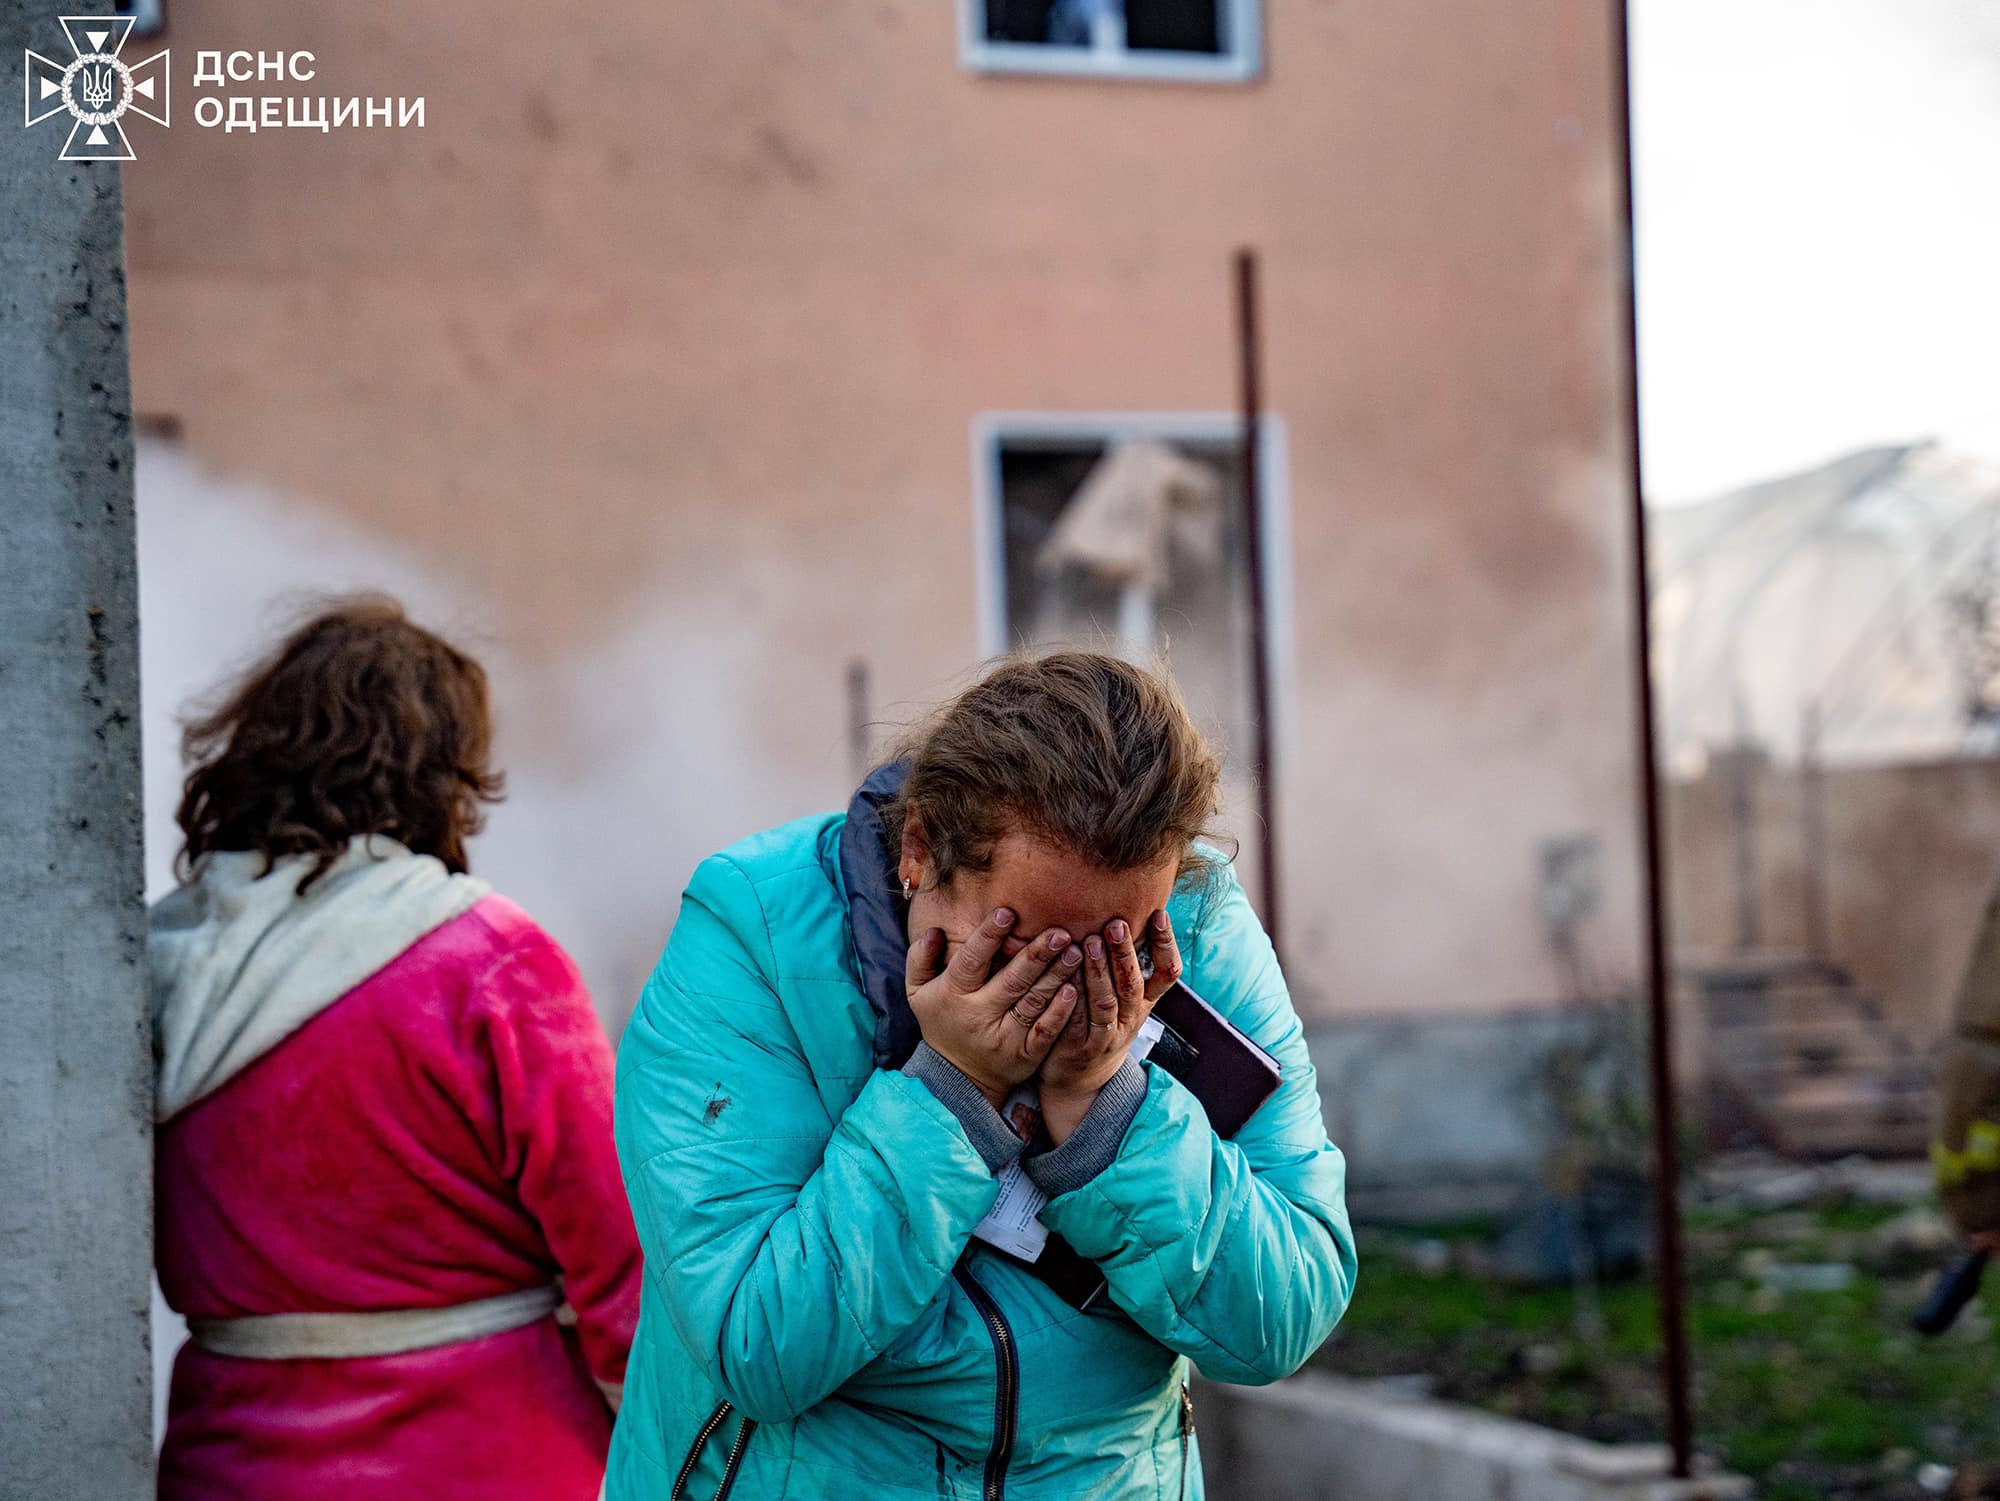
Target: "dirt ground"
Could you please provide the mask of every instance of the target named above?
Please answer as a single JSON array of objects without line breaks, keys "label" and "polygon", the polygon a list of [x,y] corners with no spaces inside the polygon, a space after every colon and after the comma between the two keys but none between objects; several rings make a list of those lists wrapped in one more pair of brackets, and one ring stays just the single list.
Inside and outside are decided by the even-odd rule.
[{"label": "dirt ground", "polygon": [[[1856,1193],[1833,1173],[1778,1196],[1725,1192],[1690,1210],[1686,1218],[1698,1445],[1729,1468],[1754,1478],[1762,1501],[1914,1501],[1938,1495],[2000,1496],[2000,1483],[1976,1483],[1973,1473],[2000,1456],[2000,1351],[1990,1315],[1976,1300],[1947,1335],[1925,1340],[1909,1330],[1910,1316],[1955,1248],[1949,1229],[1923,1199]],[[1663,1431],[1654,1291],[1641,1279],[1609,1284],[1589,1292],[1513,1284],[1493,1272],[1490,1224],[1361,1230],[1362,1273],[1353,1309],[1317,1360],[1326,1368],[1351,1376],[1398,1378],[1430,1393],[1609,1442],[1657,1442]],[[2000,1309],[2000,1272],[1988,1291]]]}]

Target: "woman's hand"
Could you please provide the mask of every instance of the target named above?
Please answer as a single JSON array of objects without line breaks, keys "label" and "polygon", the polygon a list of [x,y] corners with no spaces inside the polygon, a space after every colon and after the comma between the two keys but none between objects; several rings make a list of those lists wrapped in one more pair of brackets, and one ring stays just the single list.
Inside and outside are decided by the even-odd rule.
[{"label": "woman's hand", "polygon": [[990,974],[992,962],[1016,922],[1013,911],[1001,907],[989,915],[939,974],[938,965],[946,944],[942,930],[930,929],[911,946],[906,965],[907,994],[924,1041],[974,1082],[998,1110],[1011,1090],[1034,1074],[1078,1007],[1078,991],[1073,979],[1084,955],[1062,928],[1047,929],[995,974]]},{"label": "woman's hand", "polygon": [[1180,977],[1182,965],[1168,915],[1161,909],[1150,918],[1145,941],[1149,944],[1153,963],[1150,977],[1143,973],[1131,925],[1119,918],[1085,941],[1084,973],[1087,1004],[1079,1008],[1042,1068],[1040,1095],[1042,1119],[1054,1143],[1063,1142],[1121,1066],[1138,1031],[1150,1015],[1157,999]]}]

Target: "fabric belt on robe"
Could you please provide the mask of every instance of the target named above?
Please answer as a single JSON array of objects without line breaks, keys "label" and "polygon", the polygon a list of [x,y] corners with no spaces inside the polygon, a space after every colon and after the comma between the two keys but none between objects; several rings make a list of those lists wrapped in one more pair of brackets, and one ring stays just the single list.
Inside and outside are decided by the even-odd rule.
[{"label": "fabric belt on robe", "polygon": [[314,1312],[188,1320],[191,1337],[206,1351],[240,1358],[270,1360],[355,1358],[391,1355],[463,1342],[527,1326],[555,1313],[564,1300],[560,1288],[550,1284],[447,1307],[336,1313]]}]

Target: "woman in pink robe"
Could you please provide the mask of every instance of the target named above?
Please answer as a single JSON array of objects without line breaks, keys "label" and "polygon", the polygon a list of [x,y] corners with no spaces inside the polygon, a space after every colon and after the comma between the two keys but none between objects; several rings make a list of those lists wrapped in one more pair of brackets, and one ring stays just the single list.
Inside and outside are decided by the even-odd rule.
[{"label": "woman in pink robe", "polygon": [[480,667],[379,600],[344,605],[307,624],[188,737],[192,771],[181,811],[187,882],[155,908],[149,947],[159,1059],[156,1154],[159,1279],[194,1334],[176,1362],[158,1492],[164,1501],[486,1501],[591,1501],[599,1485],[638,1304],[639,1256],[612,1146],[612,1053],[573,963],[524,912],[466,875],[463,842],[499,783],[487,770],[486,688]]}]

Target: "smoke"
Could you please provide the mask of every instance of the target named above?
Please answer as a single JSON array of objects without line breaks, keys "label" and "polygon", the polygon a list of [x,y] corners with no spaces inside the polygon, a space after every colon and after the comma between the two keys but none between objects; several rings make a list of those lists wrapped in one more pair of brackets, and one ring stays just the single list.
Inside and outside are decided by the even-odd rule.
[{"label": "smoke", "polygon": [[[178,726],[183,713],[256,658],[320,596],[369,589],[395,594],[418,620],[480,656],[490,671],[507,795],[470,851],[475,872],[534,915],[576,958],[609,1033],[616,1038],[671,928],[685,881],[699,859],[750,831],[836,803],[843,787],[826,772],[841,759],[816,755],[837,697],[830,681],[825,712],[771,673],[790,658],[771,637],[779,627],[693,588],[661,588],[662,607],[595,645],[560,654],[519,635],[504,599],[443,577],[409,554],[271,489],[212,474],[169,443],[141,441],[137,469],[146,863],[149,900],[171,889],[179,836],[173,819],[182,777]],[[185,1332],[155,1291],[156,1438],[163,1433],[170,1366]],[[778,598],[801,580],[768,580]]]},{"label": "smoke", "polygon": [[616,1036],[669,931],[686,878],[701,857],[751,830],[831,804],[840,793],[819,768],[804,766],[784,731],[761,729],[754,664],[775,654],[758,620],[722,615],[711,602],[662,589],[674,602],[591,647],[556,656],[516,634],[504,601],[445,579],[393,546],[266,489],[210,474],[170,445],[145,442],[138,469],[148,896],[168,890],[179,839],[173,820],[181,776],[179,716],[258,655],[319,596],[362,589],[391,592],[419,619],[480,656],[490,670],[508,794],[471,850],[475,871],[534,915],[576,957],[607,1027]]}]

